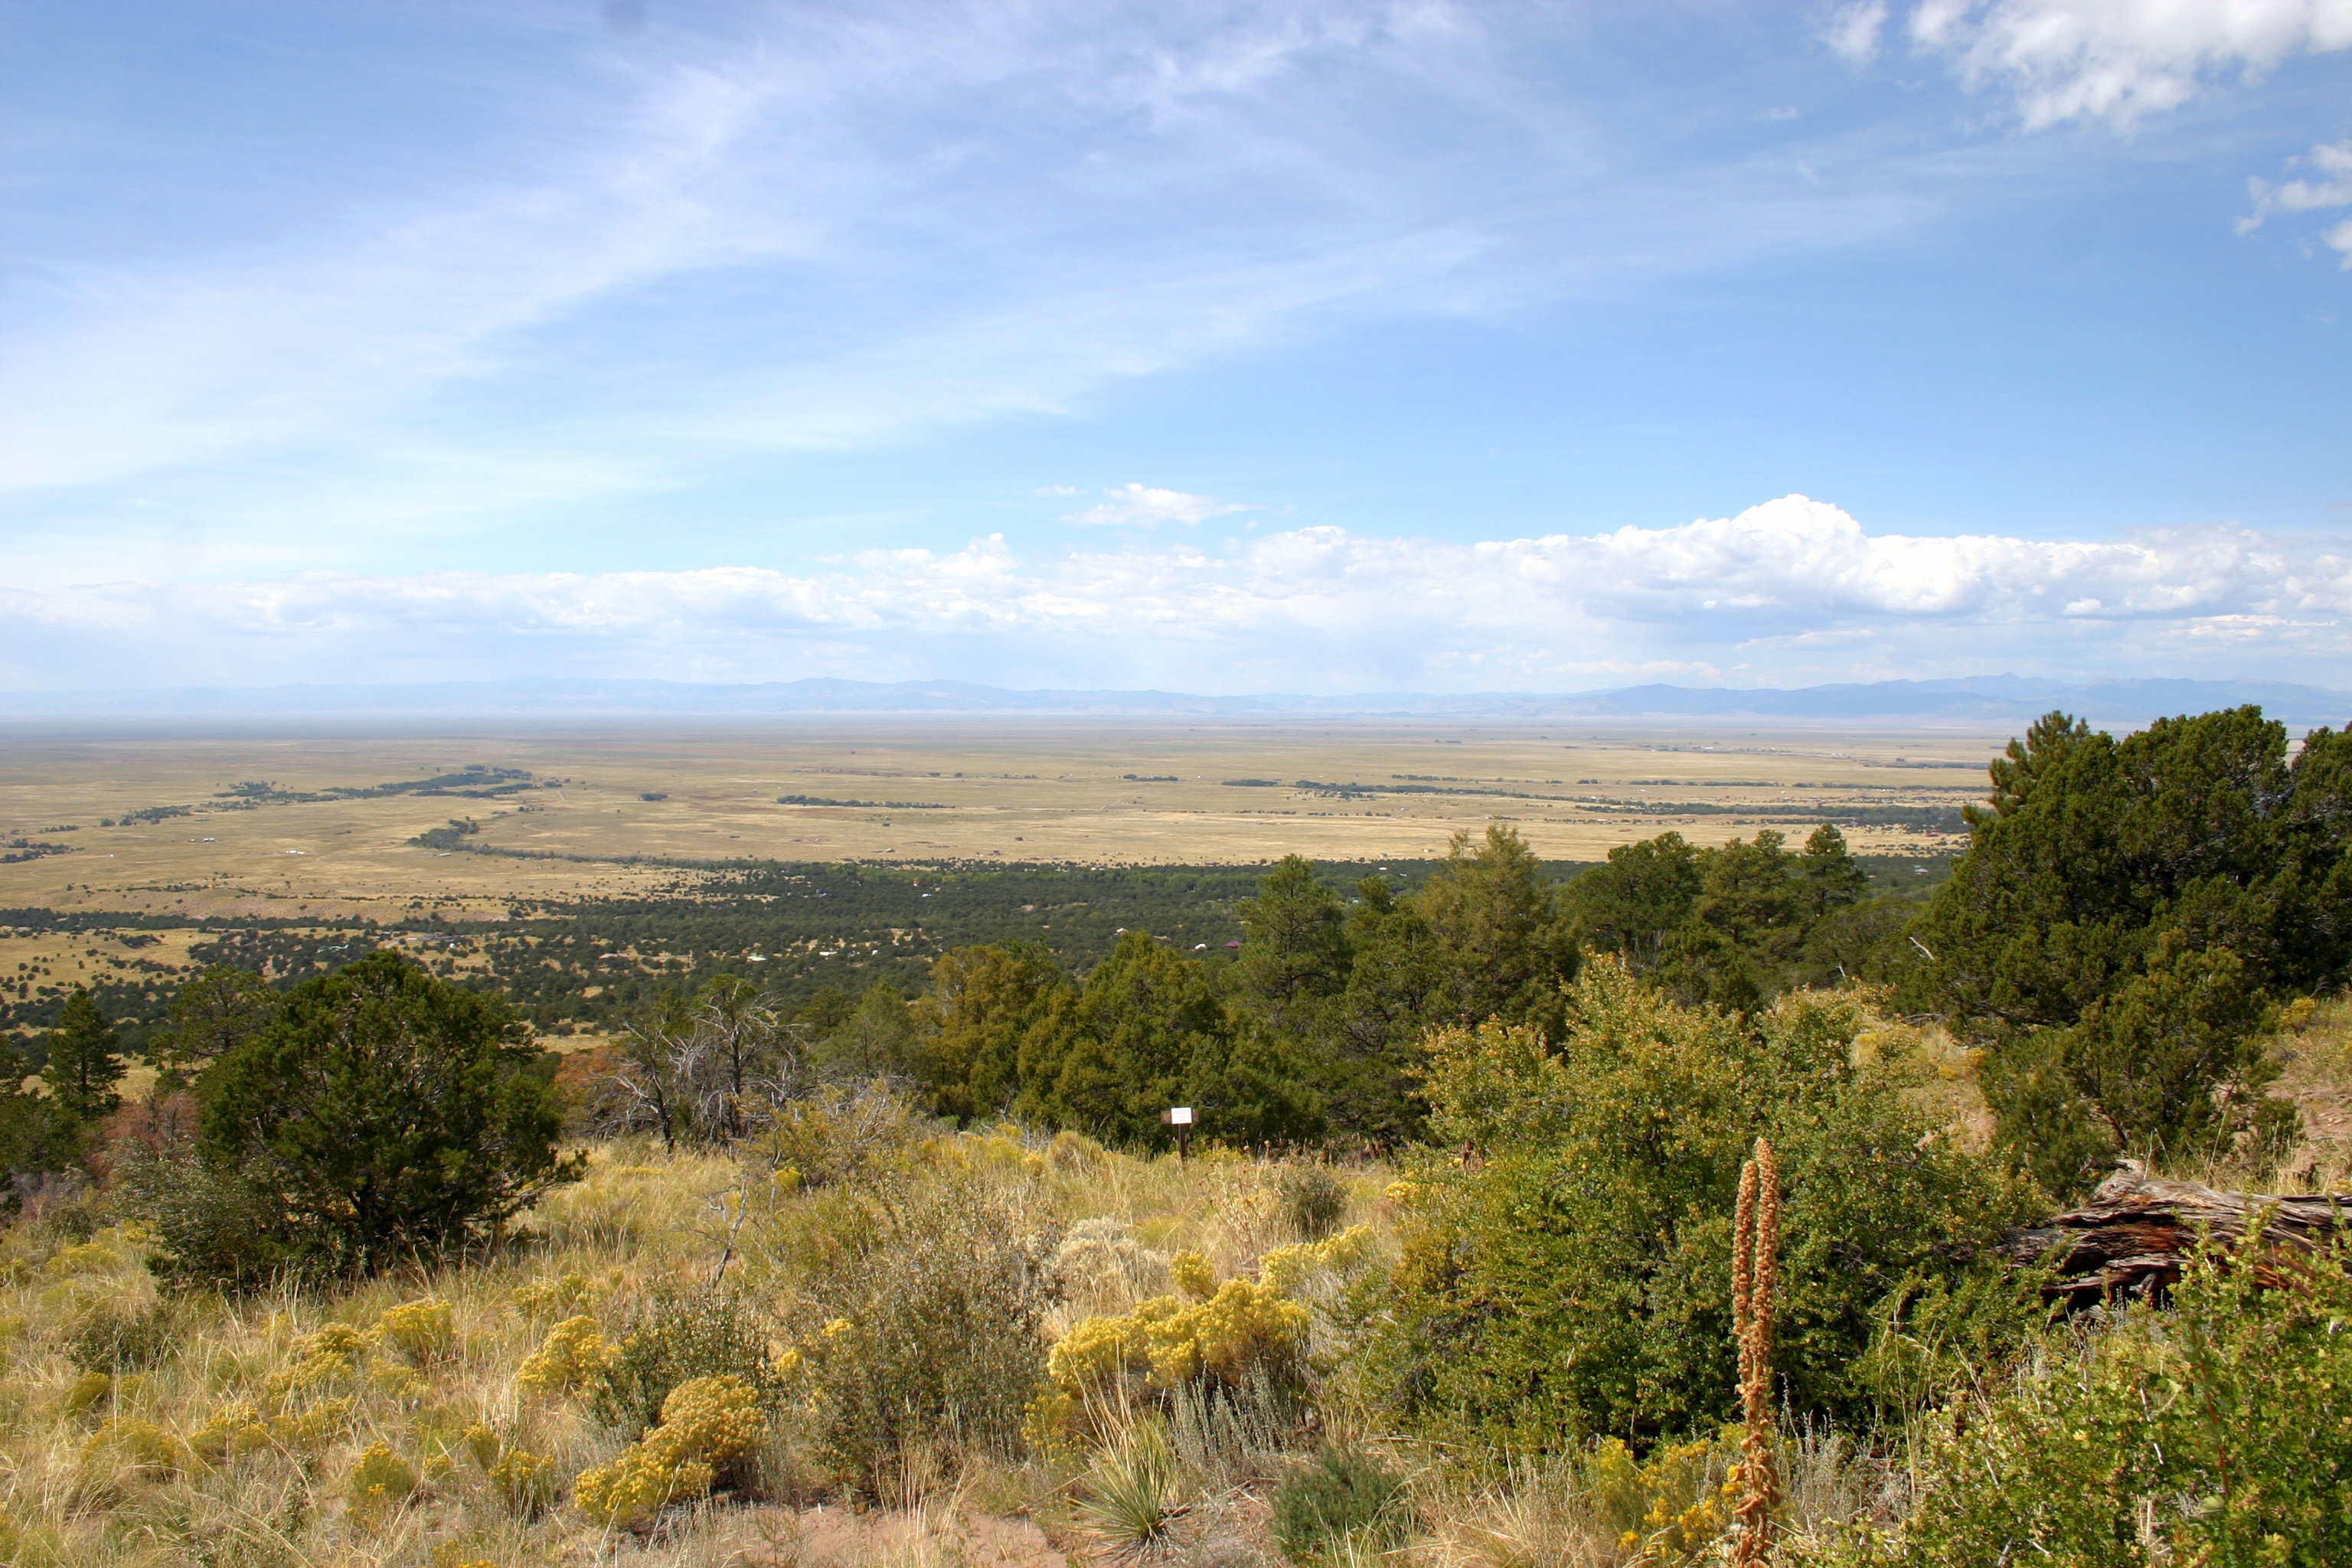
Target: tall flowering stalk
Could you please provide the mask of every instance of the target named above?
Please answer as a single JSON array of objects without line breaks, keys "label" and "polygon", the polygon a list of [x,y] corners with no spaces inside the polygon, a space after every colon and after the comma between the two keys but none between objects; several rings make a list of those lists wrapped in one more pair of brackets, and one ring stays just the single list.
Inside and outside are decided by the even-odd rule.
[{"label": "tall flowering stalk", "polygon": [[1759,1137],[1753,1158],[1743,1165],[1736,1213],[1733,1265],[1733,1309],[1745,1431],[1738,1473],[1742,1495],[1734,1511],[1739,1532],[1732,1562],[1743,1565],[1767,1564],[1770,1557],[1772,1510],[1780,1494],[1772,1450],[1771,1354],[1777,1286],[1777,1254],[1780,1195],[1776,1156],[1768,1141]]}]

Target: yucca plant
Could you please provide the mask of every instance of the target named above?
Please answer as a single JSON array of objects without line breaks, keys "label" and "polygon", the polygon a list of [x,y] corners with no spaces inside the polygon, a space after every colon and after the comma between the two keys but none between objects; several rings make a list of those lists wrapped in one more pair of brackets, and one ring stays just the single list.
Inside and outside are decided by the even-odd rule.
[{"label": "yucca plant", "polygon": [[1190,1508],[1178,1500],[1181,1467],[1166,1437],[1156,1423],[1133,1426],[1119,1445],[1098,1460],[1081,1480],[1073,1506],[1106,1557],[1123,1564],[1150,1562],[1171,1553],[1178,1544],[1178,1525]]}]

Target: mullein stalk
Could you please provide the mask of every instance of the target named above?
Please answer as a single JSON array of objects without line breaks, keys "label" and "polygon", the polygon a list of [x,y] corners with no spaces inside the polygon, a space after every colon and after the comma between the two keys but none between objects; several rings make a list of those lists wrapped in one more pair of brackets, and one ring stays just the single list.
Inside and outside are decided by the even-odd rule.
[{"label": "mullein stalk", "polygon": [[1732,1562],[1739,1565],[1768,1564],[1771,1553],[1772,1511],[1780,1496],[1773,1449],[1774,1425],[1771,1400],[1772,1330],[1777,1300],[1777,1255],[1780,1194],[1776,1156],[1768,1141],[1759,1137],[1753,1158],[1743,1165],[1736,1213],[1733,1260],[1733,1309],[1744,1426],[1738,1477],[1742,1493],[1734,1511],[1738,1531]]}]

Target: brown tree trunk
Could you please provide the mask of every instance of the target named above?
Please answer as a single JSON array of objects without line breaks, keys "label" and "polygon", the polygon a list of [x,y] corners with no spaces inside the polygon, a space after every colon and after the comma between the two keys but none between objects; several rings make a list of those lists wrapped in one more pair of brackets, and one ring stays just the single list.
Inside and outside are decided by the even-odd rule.
[{"label": "brown tree trunk", "polygon": [[2128,1162],[2080,1207],[2010,1237],[2001,1246],[2002,1254],[2020,1266],[2043,1265],[2054,1272],[2042,1295],[2065,1310],[2165,1292],[2178,1281],[2187,1259],[2203,1244],[2233,1255],[2243,1249],[2251,1227],[2260,1223],[2259,1246],[2252,1263],[2264,1284],[2285,1284],[2352,1219],[2352,1194],[2272,1194],[2223,1192],[2196,1183],[2152,1179],[2137,1162]]}]

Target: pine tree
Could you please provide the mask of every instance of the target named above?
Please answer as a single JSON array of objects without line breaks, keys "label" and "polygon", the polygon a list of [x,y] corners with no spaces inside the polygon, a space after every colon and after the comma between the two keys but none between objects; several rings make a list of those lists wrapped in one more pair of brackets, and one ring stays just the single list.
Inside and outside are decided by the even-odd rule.
[{"label": "pine tree", "polygon": [[116,1052],[118,1042],[113,1027],[85,987],[77,987],[64,1004],[58,1025],[48,1036],[47,1062],[41,1074],[53,1100],[62,1112],[78,1124],[92,1122],[115,1110],[121,1102],[115,1087],[124,1073],[124,1064]]}]

